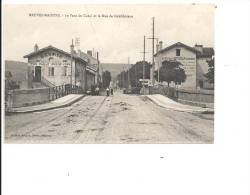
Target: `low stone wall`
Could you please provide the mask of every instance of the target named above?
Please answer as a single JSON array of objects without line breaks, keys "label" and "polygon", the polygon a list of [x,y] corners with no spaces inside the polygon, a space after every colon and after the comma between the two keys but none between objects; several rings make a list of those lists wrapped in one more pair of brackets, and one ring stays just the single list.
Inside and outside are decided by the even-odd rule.
[{"label": "low stone wall", "polygon": [[201,90],[195,91],[179,89],[177,90],[178,96],[178,100],[182,100],[194,102],[200,102],[213,103],[214,101],[214,95],[212,89],[210,93],[210,91]]},{"label": "low stone wall", "polygon": [[49,88],[39,88],[37,89],[30,89],[12,90],[8,91],[7,96],[7,108],[15,108],[19,107],[28,106],[39,104],[41,104],[49,101]]},{"label": "low stone wall", "polygon": [[186,102],[192,104],[190,103],[196,104],[197,102],[197,106],[200,103],[208,103],[213,105],[214,101],[214,91],[212,90],[206,90],[202,89],[198,90],[190,90],[180,89],[176,89],[172,87],[162,86],[159,86],[155,87],[150,87],[149,93],[152,94],[161,94],[168,97],[176,100],[182,102]]},{"label": "low stone wall", "polygon": [[149,87],[149,94],[161,94],[175,100],[177,100],[177,94],[178,96],[176,89],[172,87],[160,86],[156,86],[158,87]]}]

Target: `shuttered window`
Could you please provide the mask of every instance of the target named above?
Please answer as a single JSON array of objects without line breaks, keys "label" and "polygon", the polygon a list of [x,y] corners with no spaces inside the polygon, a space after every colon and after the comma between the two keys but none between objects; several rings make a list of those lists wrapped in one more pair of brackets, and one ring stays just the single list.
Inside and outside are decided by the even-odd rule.
[{"label": "shuttered window", "polygon": [[48,76],[54,76],[54,67],[49,67],[48,72]]},{"label": "shuttered window", "polygon": [[67,76],[67,66],[66,66],[61,67],[63,68],[63,76]]}]

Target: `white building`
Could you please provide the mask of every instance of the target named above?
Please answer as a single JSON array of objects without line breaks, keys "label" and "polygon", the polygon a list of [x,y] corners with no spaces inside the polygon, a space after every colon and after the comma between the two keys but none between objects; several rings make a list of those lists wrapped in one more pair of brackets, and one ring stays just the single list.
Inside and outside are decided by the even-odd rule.
[{"label": "white building", "polygon": [[179,86],[182,88],[188,88],[192,89],[201,88],[213,88],[212,84],[208,83],[207,78],[203,75],[208,72],[208,65],[207,61],[212,59],[214,55],[214,51],[213,48],[209,47],[204,47],[201,45],[196,45],[193,47],[191,47],[180,42],[178,42],[165,48],[162,48],[162,41],[160,41],[158,46],[157,44],[157,52],[155,55],[155,68],[157,71],[158,67],[162,67],[162,62],[168,60],[166,61],[176,60],[183,64],[183,69],[184,69],[187,76],[186,81]]},{"label": "white building", "polygon": [[71,84],[75,85],[79,83],[83,90],[84,91],[89,90],[90,86],[95,84],[96,82],[97,73],[96,62],[93,57],[80,51],[76,52],[72,43],[71,48],[71,52],[69,53],[57,48],[50,45],[41,49],[38,48],[37,43],[34,48],[34,51],[23,57],[28,59],[29,75],[30,87],[38,86],[42,85],[51,86],[58,86],[67,84]]}]

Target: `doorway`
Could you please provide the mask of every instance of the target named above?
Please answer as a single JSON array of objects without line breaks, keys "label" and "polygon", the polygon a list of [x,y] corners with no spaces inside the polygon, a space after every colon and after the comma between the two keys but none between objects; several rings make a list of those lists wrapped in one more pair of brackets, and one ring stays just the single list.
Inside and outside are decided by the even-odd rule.
[{"label": "doorway", "polygon": [[40,82],[41,80],[41,66],[35,66],[35,74],[34,81],[36,82]]}]

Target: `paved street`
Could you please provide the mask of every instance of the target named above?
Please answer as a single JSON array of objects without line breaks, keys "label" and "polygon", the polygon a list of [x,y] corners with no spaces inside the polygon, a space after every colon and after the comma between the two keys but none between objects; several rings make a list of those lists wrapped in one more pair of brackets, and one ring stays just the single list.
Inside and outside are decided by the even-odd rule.
[{"label": "paved street", "polygon": [[214,127],[213,114],[195,114],[184,112],[174,111],[165,109],[153,103],[143,96],[131,95],[126,95],[115,91],[115,95],[110,97],[102,96],[87,96],[74,104],[68,107],[45,111],[32,113],[14,114],[6,117],[5,124],[5,142],[8,143],[213,143],[213,131]]}]

